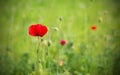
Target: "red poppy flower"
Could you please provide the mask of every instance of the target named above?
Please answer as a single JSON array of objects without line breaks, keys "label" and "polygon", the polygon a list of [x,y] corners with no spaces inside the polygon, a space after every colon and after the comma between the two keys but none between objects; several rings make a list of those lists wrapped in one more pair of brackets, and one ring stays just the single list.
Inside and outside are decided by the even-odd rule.
[{"label": "red poppy flower", "polygon": [[31,25],[29,28],[29,35],[34,36],[38,36],[42,37],[46,34],[48,30],[47,27],[41,24],[33,24],[35,25]]},{"label": "red poppy flower", "polygon": [[92,26],[91,28],[92,30],[96,30],[96,26]]},{"label": "red poppy flower", "polygon": [[62,39],[60,42],[60,43],[63,47],[66,43],[66,40]]}]

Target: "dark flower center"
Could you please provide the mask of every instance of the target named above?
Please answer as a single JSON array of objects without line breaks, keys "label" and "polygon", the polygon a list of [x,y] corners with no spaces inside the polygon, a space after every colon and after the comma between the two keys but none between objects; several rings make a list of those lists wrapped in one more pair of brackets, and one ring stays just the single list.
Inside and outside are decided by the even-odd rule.
[{"label": "dark flower center", "polygon": [[36,33],[36,36],[38,36],[38,33]]}]

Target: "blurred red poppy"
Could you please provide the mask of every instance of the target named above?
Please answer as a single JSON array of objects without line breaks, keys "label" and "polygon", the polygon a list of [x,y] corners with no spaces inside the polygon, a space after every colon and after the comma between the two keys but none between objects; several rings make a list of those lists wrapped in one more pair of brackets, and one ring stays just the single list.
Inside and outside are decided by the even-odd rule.
[{"label": "blurred red poppy", "polygon": [[91,28],[92,30],[96,30],[96,26],[92,26]]},{"label": "blurred red poppy", "polygon": [[31,25],[29,28],[29,35],[34,36],[38,36],[42,37],[46,34],[48,30],[47,27],[41,24],[33,24],[35,25]]},{"label": "blurred red poppy", "polygon": [[66,40],[62,39],[60,42],[60,43],[63,47],[66,43]]},{"label": "blurred red poppy", "polygon": [[63,61],[61,59],[59,62],[59,66],[63,66]]}]

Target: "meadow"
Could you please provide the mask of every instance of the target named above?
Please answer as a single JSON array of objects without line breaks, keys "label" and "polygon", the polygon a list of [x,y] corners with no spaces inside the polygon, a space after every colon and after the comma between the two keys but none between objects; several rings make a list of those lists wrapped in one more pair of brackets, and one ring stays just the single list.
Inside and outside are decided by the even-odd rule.
[{"label": "meadow", "polygon": [[[114,2],[116,0],[19,0],[5,0],[7,1],[1,0],[0,3],[0,39],[0,75],[119,75],[120,69],[120,44],[119,40],[120,36],[120,31],[119,26],[120,28],[120,21],[119,23],[120,17],[118,10],[119,12],[119,6],[117,6],[117,0]],[[28,31],[29,27],[34,24],[41,24],[45,25],[48,29],[48,30],[47,34],[43,37],[39,37],[38,41],[38,37],[34,37],[29,35]],[[59,42],[62,40],[66,41],[65,45],[63,45]],[[92,25],[96,27],[96,29],[91,29]],[[38,55],[37,52],[36,48],[40,48],[39,49]],[[36,62],[39,61],[38,65]],[[118,1],[118,5],[119,3],[120,1]]]}]

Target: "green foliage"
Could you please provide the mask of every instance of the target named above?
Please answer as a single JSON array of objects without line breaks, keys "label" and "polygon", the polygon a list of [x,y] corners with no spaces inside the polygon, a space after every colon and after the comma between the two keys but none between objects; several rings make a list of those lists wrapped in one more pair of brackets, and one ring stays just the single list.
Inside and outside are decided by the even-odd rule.
[{"label": "green foliage", "polygon": [[[33,37],[29,36],[28,31],[28,27],[32,24],[40,23],[45,25],[49,28],[49,32],[45,36],[43,42],[40,42],[40,45],[39,50],[40,48],[39,56],[40,75],[119,75],[119,68],[120,64],[119,59],[119,48],[120,50],[119,44],[120,46],[119,39],[120,38],[119,31],[120,33],[119,27],[120,21],[119,23],[120,18],[115,16],[114,15],[114,9],[118,9],[113,6],[115,4],[112,4],[112,0],[108,1],[102,0],[20,0],[22,1],[14,0],[9,0],[5,1],[1,0],[0,5],[0,17],[1,15],[0,22],[0,33],[1,31],[0,38],[0,75],[36,75],[36,71],[35,73],[36,67],[36,44],[38,41],[36,37]],[[68,42],[67,43],[64,47],[60,45],[60,39],[64,39]],[[91,25],[96,25],[97,29],[95,30],[91,30]],[[108,5],[109,3],[113,5]],[[117,13],[116,10],[115,13]],[[108,3],[105,2],[107,1]]]}]

